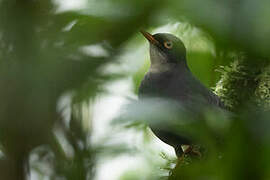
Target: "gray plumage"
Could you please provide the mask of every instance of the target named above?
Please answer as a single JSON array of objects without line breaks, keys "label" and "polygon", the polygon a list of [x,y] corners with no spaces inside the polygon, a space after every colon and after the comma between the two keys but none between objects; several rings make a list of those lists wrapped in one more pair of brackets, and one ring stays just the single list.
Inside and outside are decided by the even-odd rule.
[{"label": "gray plumage", "polygon": [[[186,60],[186,50],[184,45],[180,39],[171,34],[161,33],[153,35],[146,32],[142,32],[145,37],[150,41],[150,53],[151,65],[149,70],[144,77],[139,88],[139,99],[142,99],[152,97],[167,98],[176,101],[189,108],[211,106],[224,108],[224,105],[216,95],[202,84],[196,77],[194,77],[188,67]],[[183,137],[175,134],[168,129],[165,130],[157,127],[151,127],[154,133],[163,141],[168,144],[172,145],[175,149],[178,156],[182,154],[181,145],[191,143],[188,137]]]},{"label": "gray plumage", "polygon": [[151,72],[151,70],[145,75],[143,80],[139,88],[139,98],[148,97],[162,97],[172,99],[186,104],[209,105],[218,106],[223,108],[224,107],[218,96],[216,95],[199,82],[192,74],[189,69],[184,67],[179,64],[170,64],[168,69],[163,72]]}]

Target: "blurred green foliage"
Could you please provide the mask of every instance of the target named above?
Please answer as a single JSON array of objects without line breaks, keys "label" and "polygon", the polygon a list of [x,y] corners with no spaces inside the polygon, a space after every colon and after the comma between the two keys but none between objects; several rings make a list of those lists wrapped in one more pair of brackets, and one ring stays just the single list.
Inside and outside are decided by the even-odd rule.
[{"label": "blurred green foliage", "polygon": [[[163,31],[159,27],[165,24],[172,24],[166,30],[178,35],[184,42],[188,51],[188,62],[193,73],[208,87],[214,87],[216,83],[215,91],[223,100],[228,108],[236,113],[232,117],[218,112],[205,109],[199,119],[191,121],[189,115],[174,108],[166,109],[168,102],[158,105],[151,101],[144,104],[137,104],[132,102],[125,120],[162,125],[157,116],[162,111],[161,116],[172,120],[165,125],[172,127],[172,131],[188,134],[207,150],[202,160],[191,160],[186,163],[178,163],[175,168],[170,167],[175,163],[168,158],[165,167],[160,169],[156,159],[146,158],[153,168],[145,171],[132,170],[123,175],[123,179],[156,179],[160,178],[183,179],[270,179],[269,119],[270,89],[269,51],[270,23],[269,1],[238,0],[238,1],[187,0],[153,1],[155,0],[139,1],[110,0],[104,1],[89,0],[83,9],[68,11],[59,11],[56,1],[12,0],[0,0],[0,153],[0,178],[8,180],[28,179],[34,174],[40,179],[94,179],[97,159],[102,151],[114,156],[114,147],[104,146],[99,149],[93,147],[91,141],[92,127],[86,128],[83,122],[92,120],[91,113],[85,117],[85,107],[92,109],[92,102],[98,94],[104,91],[103,85],[119,77],[133,76],[135,92],[149,64],[145,60],[141,68],[132,74],[120,72],[110,73],[104,70],[107,65],[119,63],[119,57],[124,54],[129,42],[134,42],[130,54],[138,59],[147,60],[148,57],[135,54],[137,47],[144,46],[144,54],[147,55],[146,42],[134,40],[141,28],[157,31]],[[89,46],[95,46],[103,50],[101,54],[87,53],[81,49]],[[121,152],[116,147],[115,152]]]}]

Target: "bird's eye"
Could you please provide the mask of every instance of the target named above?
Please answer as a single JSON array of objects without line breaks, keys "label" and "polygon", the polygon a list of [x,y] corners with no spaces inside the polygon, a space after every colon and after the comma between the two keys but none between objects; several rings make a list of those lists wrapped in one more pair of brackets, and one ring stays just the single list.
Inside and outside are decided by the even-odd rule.
[{"label": "bird's eye", "polygon": [[164,45],[167,49],[171,49],[173,47],[173,43],[170,41],[166,41],[165,43],[164,41]]}]

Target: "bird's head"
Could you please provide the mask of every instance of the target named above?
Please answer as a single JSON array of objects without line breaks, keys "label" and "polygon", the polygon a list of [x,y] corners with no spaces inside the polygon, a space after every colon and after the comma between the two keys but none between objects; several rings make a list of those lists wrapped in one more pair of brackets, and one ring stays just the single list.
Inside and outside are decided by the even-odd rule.
[{"label": "bird's head", "polygon": [[180,39],[173,35],[168,33],[159,33],[152,35],[149,33],[144,31],[140,31],[149,42],[150,44],[150,53],[151,65],[157,65],[171,63],[176,63],[174,64],[182,63],[186,64],[186,49],[183,43]]}]

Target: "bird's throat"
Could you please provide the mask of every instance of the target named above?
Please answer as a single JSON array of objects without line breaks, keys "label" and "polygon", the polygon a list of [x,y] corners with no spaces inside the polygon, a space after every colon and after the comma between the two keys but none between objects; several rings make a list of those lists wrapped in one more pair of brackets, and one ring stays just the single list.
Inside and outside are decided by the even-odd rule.
[{"label": "bird's throat", "polygon": [[171,70],[176,66],[175,64],[167,63],[157,63],[155,64],[151,64],[149,71],[149,72],[154,73],[159,73],[166,72]]},{"label": "bird's throat", "polygon": [[171,71],[173,71],[184,72],[182,73],[190,71],[188,67],[186,62],[182,61],[184,62],[174,63],[151,63],[149,71],[151,73],[161,73]]},{"label": "bird's throat", "polygon": [[171,67],[169,64],[154,64],[150,66],[149,72],[154,73],[160,73],[168,71],[172,68]]}]

